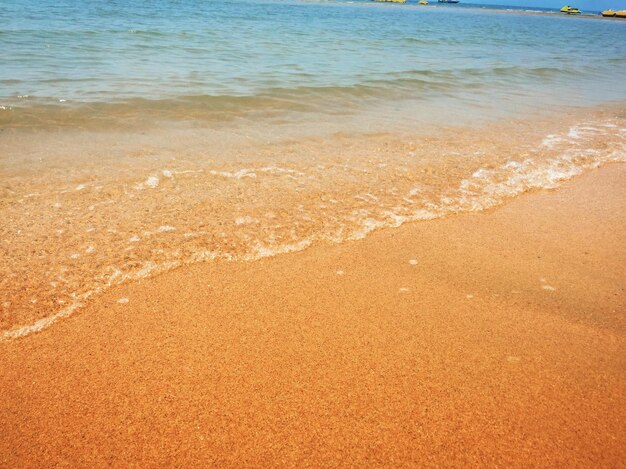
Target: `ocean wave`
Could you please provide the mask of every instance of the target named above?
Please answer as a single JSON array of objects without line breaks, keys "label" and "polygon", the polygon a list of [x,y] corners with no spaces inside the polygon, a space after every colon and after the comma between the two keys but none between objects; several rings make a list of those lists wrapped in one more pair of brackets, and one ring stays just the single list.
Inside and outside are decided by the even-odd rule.
[{"label": "ocean wave", "polygon": [[[489,66],[482,67],[465,67],[438,69],[413,69],[377,75],[355,76],[352,83],[332,85],[259,88],[255,94],[208,94],[174,95],[165,98],[123,97],[112,94],[109,100],[90,101],[88,97],[72,98],[65,96],[18,95],[2,98],[1,104],[6,112],[0,113],[0,125],[4,128],[87,128],[95,130],[113,128],[138,128],[162,120],[208,122],[229,122],[245,116],[286,116],[290,113],[341,113],[348,109],[363,107],[376,102],[401,102],[408,99],[432,99],[455,96],[458,100],[468,99],[482,92],[486,97],[496,92],[508,94],[518,86],[526,86],[529,80],[565,80],[572,76],[591,73],[594,68],[531,66]],[[98,82],[100,77],[44,78],[40,83],[63,84]],[[293,72],[303,76],[308,74]]]},{"label": "ocean wave", "polygon": [[[97,274],[95,286],[71,293],[60,309],[28,324],[15,326],[0,332],[0,341],[13,340],[45,329],[62,319],[71,316],[94,297],[115,286],[160,274],[181,266],[210,261],[249,262],[281,254],[301,251],[316,243],[337,243],[361,239],[379,229],[397,227],[408,222],[430,220],[460,213],[481,211],[499,206],[508,200],[531,190],[556,188],[564,182],[586,171],[611,162],[626,162],[626,130],[611,122],[583,122],[560,134],[550,134],[531,152],[520,158],[509,158],[500,164],[481,166],[464,175],[456,186],[443,187],[435,192],[430,191],[427,185],[411,183],[401,192],[390,186],[386,192],[374,194],[368,192],[365,186],[353,194],[354,205],[322,216],[296,204],[293,208],[297,216],[290,225],[280,228],[287,230],[288,236],[278,235],[274,214],[261,212],[254,217],[247,214],[234,215],[231,229],[242,230],[241,246],[234,248],[229,244],[210,248],[202,247],[201,240],[220,234],[198,225],[195,231],[180,230],[175,218],[167,222],[162,218],[161,224],[150,230],[139,232],[127,241],[127,245],[144,245],[146,255],[161,257],[138,259],[123,267],[111,266]],[[231,180],[240,187],[245,184],[281,187],[284,181],[292,181],[296,188],[311,180],[312,175],[295,168],[276,166],[255,167],[200,171],[189,176]],[[176,179],[188,173],[165,169],[141,179],[127,195],[132,200],[145,191],[163,191],[173,197]],[[81,184],[58,194],[86,194],[95,189],[93,185]],[[339,202],[331,197],[326,197],[318,209],[336,206]],[[375,170],[344,167],[355,177]],[[167,253],[154,242],[164,238],[171,239]],[[299,223],[311,221],[313,228],[298,234]],[[92,244],[83,243],[85,256],[97,250]],[[51,194],[34,194],[33,199],[50,200]],[[198,247],[187,249],[185,244],[198,239]],[[594,141],[604,142],[609,134],[613,143],[593,145]],[[216,226],[223,230],[228,229],[224,220]],[[77,252],[69,257],[80,259]],[[553,155],[546,158],[545,151]],[[117,237],[116,229],[110,230]]]}]

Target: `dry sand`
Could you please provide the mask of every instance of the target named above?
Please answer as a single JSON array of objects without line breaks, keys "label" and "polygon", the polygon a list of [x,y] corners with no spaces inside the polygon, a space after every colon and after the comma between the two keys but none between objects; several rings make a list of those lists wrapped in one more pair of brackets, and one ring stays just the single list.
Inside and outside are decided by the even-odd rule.
[{"label": "dry sand", "polygon": [[580,177],[559,190],[525,195],[494,211],[412,224],[375,233],[366,239],[334,246],[318,245],[304,251],[245,264],[209,263],[179,269],[155,278],[112,289],[79,312],[41,333],[0,344],[0,467],[86,466],[413,466],[624,466],[626,462],[626,299],[624,294],[626,261],[626,166],[616,164]]}]

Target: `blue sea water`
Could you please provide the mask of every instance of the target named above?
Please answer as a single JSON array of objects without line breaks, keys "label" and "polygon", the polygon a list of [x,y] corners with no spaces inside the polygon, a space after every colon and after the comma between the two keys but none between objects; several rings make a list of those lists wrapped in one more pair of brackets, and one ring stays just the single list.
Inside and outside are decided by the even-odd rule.
[{"label": "blue sea water", "polygon": [[[0,5],[0,109],[0,125],[26,125],[53,120],[83,119],[85,114],[124,116],[139,112],[176,118],[182,115],[219,120],[232,113],[298,111],[333,112],[390,102],[404,103],[421,104],[425,112],[447,106],[467,109],[510,108],[569,104],[584,105],[626,99],[626,22],[600,20],[448,6],[422,7],[411,1],[403,5],[363,2],[274,1],[260,0],[191,1],[153,0],[143,2],[51,0],[4,0]],[[45,113],[36,118],[32,116],[43,109]]]}]

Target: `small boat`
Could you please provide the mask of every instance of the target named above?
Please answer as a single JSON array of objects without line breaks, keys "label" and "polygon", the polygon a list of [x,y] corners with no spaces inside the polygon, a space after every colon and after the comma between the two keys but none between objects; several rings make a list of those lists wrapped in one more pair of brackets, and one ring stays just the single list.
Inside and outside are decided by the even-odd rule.
[{"label": "small boat", "polygon": [[397,3],[406,3],[406,0],[375,0],[373,1],[380,2]]},{"label": "small boat", "polygon": [[454,4],[459,3],[460,0],[438,0],[439,3],[450,3]]},{"label": "small boat", "polygon": [[601,13],[603,17],[614,17],[616,16],[616,12],[610,9],[608,10],[602,11]]},{"label": "small boat", "polygon": [[560,11],[563,13],[570,14],[581,14],[581,10],[577,8],[566,5],[567,6],[562,7]]},{"label": "small boat", "polygon": [[429,3],[428,1],[424,0],[420,0],[419,3],[419,5],[428,5]]},{"label": "small boat", "polygon": [[619,18],[626,18],[626,10],[620,10],[615,13],[615,16]]}]

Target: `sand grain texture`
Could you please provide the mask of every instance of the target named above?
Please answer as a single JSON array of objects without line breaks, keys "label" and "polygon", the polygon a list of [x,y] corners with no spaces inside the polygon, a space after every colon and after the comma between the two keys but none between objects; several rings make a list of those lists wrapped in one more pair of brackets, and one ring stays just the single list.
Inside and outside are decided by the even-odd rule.
[{"label": "sand grain texture", "polygon": [[363,240],[334,246],[318,245],[300,252],[249,263],[206,263],[173,271],[155,278],[114,288],[74,315],[42,333],[0,344],[0,467],[92,466],[384,466],[539,466],[618,467],[626,463],[626,363],[624,274],[626,263],[626,165],[611,165],[576,179],[559,190],[523,196],[494,211],[412,224],[375,233]]}]

